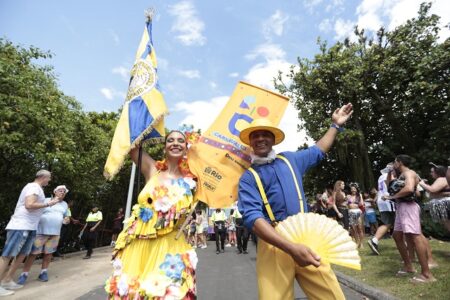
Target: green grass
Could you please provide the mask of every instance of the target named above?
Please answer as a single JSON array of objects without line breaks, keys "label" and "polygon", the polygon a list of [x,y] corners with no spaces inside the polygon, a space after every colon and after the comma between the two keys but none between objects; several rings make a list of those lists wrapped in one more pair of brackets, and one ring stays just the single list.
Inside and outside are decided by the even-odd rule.
[{"label": "green grass", "polygon": [[[384,239],[380,241],[379,248],[381,256],[374,256],[365,240],[364,247],[360,252],[362,263],[362,270],[358,271],[338,266],[334,266],[335,269],[373,287],[386,291],[388,293],[401,299],[450,299],[450,242],[445,242],[437,240],[431,240],[430,243],[435,261],[439,264],[438,268],[431,270],[438,282],[419,285],[410,283],[409,280],[412,276],[404,277],[395,277],[396,272],[401,269],[403,265],[399,254],[393,239]],[[420,264],[414,263],[416,270],[420,273]]]}]

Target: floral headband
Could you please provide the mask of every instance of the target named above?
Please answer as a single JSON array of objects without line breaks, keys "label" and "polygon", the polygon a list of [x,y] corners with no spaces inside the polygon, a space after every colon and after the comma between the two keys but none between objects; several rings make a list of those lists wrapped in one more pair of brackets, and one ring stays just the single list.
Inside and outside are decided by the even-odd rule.
[{"label": "floral headband", "polygon": [[199,131],[194,131],[194,126],[192,125],[183,124],[183,125],[179,127],[178,131],[184,134],[186,138],[186,141],[188,145],[188,147],[189,149],[191,145],[196,143],[200,139],[200,135]]},{"label": "floral headband", "polygon": [[[193,125],[189,125],[183,124],[178,130],[174,130],[174,132],[178,132],[182,133],[185,137],[188,149],[200,139],[200,134],[198,131],[194,131]],[[178,166],[184,178],[185,177],[189,177],[193,178],[194,176],[190,171],[187,158],[183,158],[179,160]],[[168,169],[167,161],[164,159],[161,161],[156,161],[156,169],[160,171],[164,171]]]}]

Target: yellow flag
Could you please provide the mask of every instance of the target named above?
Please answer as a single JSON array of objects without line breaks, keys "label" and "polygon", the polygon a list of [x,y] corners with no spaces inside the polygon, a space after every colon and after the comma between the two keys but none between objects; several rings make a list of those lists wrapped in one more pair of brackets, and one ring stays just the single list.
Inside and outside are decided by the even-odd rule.
[{"label": "yellow flag", "polygon": [[250,165],[250,147],[242,143],[239,138],[240,131],[248,126],[254,119],[263,118],[269,119],[274,125],[278,125],[288,104],[288,98],[284,96],[244,82],[239,82],[227,104],[210,128],[204,133],[197,143],[193,144],[188,152],[188,159],[190,170],[198,179],[196,198],[206,203],[211,207],[216,208],[230,207],[237,199],[237,188],[239,179],[242,174]]},{"label": "yellow flag", "polygon": [[138,146],[144,141],[158,143],[163,141],[165,134],[164,117],[167,113],[167,108],[162,94],[160,88],[157,73],[157,61],[152,39],[152,19],[149,15],[146,24],[136,55],[136,59],[133,67],[131,71],[131,76],[125,103],[122,108],[122,112],[114,134],[110,149],[104,169],[104,176],[108,179],[112,179],[120,169],[126,157],[132,148]]}]

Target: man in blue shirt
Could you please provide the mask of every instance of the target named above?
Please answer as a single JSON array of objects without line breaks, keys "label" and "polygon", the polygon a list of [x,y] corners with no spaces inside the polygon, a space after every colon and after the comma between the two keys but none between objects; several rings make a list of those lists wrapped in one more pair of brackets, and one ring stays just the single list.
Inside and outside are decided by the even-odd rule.
[{"label": "man in blue shirt", "polygon": [[[302,176],[310,168],[316,165],[330,149],[337,135],[342,130],[342,126],[354,112],[351,103],[335,110],[332,116],[332,125],[322,138],[313,146],[307,149],[294,152],[283,152],[281,158],[277,157],[271,146],[281,143],[284,138],[284,133],[279,129],[275,127],[266,119],[257,119],[252,122],[249,127],[241,131],[240,136],[241,140],[252,147],[252,168],[246,171],[242,176],[239,183],[238,207],[243,217],[245,226],[252,230],[259,238],[257,253],[257,269],[259,292],[259,299],[294,299],[294,277],[299,282],[303,290],[310,299],[345,299],[341,289],[334,274],[329,265],[320,262],[320,257],[313,252],[307,245],[292,243],[278,234],[274,227],[276,223],[302,211],[307,211],[307,205],[302,184]],[[265,205],[257,183],[256,175],[260,179],[269,204]],[[302,201],[298,201],[300,192]]]}]

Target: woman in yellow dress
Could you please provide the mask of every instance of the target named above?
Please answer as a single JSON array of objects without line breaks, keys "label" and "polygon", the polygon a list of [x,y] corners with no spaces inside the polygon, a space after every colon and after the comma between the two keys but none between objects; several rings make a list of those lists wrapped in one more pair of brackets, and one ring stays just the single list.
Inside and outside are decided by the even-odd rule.
[{"label": "woman in yellow dress", "polygon": [[[196,287],[195,272],[197,261],[196,253],[186,241],[183,236],[176,240],[177,231],[183,222],[189,209],[193,203],[193,191],[195,187],[195,182],[184,158],[187,150],[187,138],[181,131],[171,131],[165,138],[165,159],[161,162],[154,161],[147,153],[142,152],[141,170],[147,182],[138,197],[138,204],[134,205],[131,217],[125,221],[124,228],[116,242],[113,264],[114,272],[106,283],[105,289],[111,299],[196,299]],[[130,153],[132,160],[137,164],[138,156],[138,149],[133,149]]]}]

